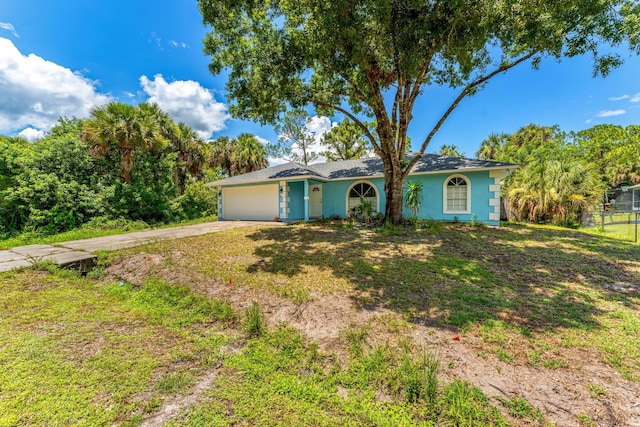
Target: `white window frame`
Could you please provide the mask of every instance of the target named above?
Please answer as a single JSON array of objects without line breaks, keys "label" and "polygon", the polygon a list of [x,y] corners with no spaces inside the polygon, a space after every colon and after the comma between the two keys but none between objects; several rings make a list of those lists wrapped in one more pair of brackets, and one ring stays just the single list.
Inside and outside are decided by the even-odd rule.
[{"label": "white window frame", "polygon": [[369,185],[373,188],[376,193],[376,201],[374,205],[374,210],[376,213],[379,212],[380,193],[378,189],[372,182],[365,180],[360,180],[351,184],[348,188],[346,192],[345,202],[345,206],[346,210],[345,215],[348,216],[350,212],[349,204],[350,194],[351,191],[356,185],[364,183]]},{"label": "white window frame", "polygon": [[[444,180],[443,187],[443,214],[471,214],[471,183],[470,179],[466,176],[461,174],[454,174],[449,176]],[[467,192],[466,197],[466,210],[448,210],[448,183],[455,178],[461,178],[465,180]]]}]

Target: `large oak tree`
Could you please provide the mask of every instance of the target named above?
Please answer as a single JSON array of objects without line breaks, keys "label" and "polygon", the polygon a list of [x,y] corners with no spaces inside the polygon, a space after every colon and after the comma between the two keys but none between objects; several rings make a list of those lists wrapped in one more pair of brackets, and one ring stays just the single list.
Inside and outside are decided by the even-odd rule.
[{"label": "large oak tree", "polygon": [[[610,47],[623,45],[637,52],[640,39],[637,29],[640,5],[630,0],[577,0],[555,1],[533,0],[349,0],[335,1],[297,0],[198,0],[205,23],[212,26],[205,40],[205,52],[211,56],[210,70],[214,75],[229,70],[227,89],[232,103],[230,110],[236,117],[274,124],[284,111],[312,104],[319,114],[342,113],[360,126],[384,164],[386,204],[385,217],[393,223],[402,222],[403,188],[406,178],[446,119],[464,98],[475,93],[493,78],[526,61],[537,66],[544,57],[562,58],[592,53],[596,72],[603,75],[623,61],[611,53]],[[428,95],[428,86],[448,86],[458,91],[451,103],[435,114],[432,128],[419,143],[417,156],[405,158],[407,136],[417,98]],[[377,122],[372,132],[363,118]]]}]

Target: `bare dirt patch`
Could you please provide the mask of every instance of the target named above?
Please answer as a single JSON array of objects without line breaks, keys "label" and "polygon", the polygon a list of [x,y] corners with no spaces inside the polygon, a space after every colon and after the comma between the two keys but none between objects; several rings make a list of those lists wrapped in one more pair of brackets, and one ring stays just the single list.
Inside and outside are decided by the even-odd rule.
[{"label": "bare dirt patch", "polygon": [[[411,317],[395,308],[389,296],[385,294],[386,301],[380,301],[383,290],[372,287],[355,288],[351,291],[311,292],[303,302],[272,294],[267,288],[228,282],[228,278],[204,273],[193,267],[186,251],[174,248],[163,255],[142,253],[125,256],[108,267],[106,280],[123,280],[136,284],[151,276],[173,283],[188,285],[199,293],[228,301],[239,312],[255,301],[260,302],[270,326],[285,323],[294,326],[323,350],[344,358],[348,350],[343,331],[355,326],[368,329],[367,343],[397,345],[401,339],[409,338],[417,345],[439,353],[441,357],[441,375],[446,379],[462,378],[480,388],[500,407],[500,399],[523,398],[541,411],[546,419],[560,426],[577,424],[579,419],[588,417],[598,426],[640,426],[640,382],[625,379],[618,370],[603,362],[603,354],[596,349],[577,346],[566,346],[549,338],[547,353],[557,352],[558,365],[550,367],[531,363],[524,355],[531,351],[531,341],[514,335],[488,345],[477,325],[462,330],[439,324],[427,315]],[[530,242],[494,240],[494,251],[483,251],[480,262],[495,265],[494,271],[503,281],[511,280],[522,285],[504,288],[515,294],[536,295],[537,290],[548,284],[551,291],[540,291],[541,304],[535,310],[544,310],[543,315],[515,308],[495,313],[496,318],[518,325],[544,329],[556,308],[586,309],[580,286],[562,282],[577,275],[570,265],[558,264],[558,259],[546,254],[549,242],[535,241],[540,248],[527,253]],[[619,260],[621,270],[615,271],[612,261],[600,260],[601,254],[591,256],[600,263],[591,269],[585,260],[580,266],[581,281],[598,286],[604,280],[619,280],[636,285],[629,272],[637,270],[639,262],[631,260]],[[453,251],[471,259],[479,259],[477,248],[467,242],[454,242],[445,236],[435,244],[424,246],[419,255],[407,248],[379,254],[374,262],[380,263],[392,258],[419,262],[430,255],[431,247],[442,247],[444,252]],[[271,272],[278,247],[260,248],[249,254],[223,256],[224,263]],[[288,263],[284,278],[304,273],[304,268]],[[533,232],[528,229],[516,229],[511,233],[525,239]],[[451,273],[446,279],[440,286],[458,285],[456,276]],[[318,248],[303,246],[304,252],[308,257],[318,256]],[[513,425],[532,425],[532,421],[512,418]],[[462,265],[467,275],[478,273],[473,265]],[[446,312],[448,307],[431,307],[432,311]],[[512,360],[504,360],[501,351],[512,355]],[[373,280],[375,275],[366,273],[364,280]],[[267,246],[273,244],[273,234],[270,234]],[[585,312],[584,319],[588,323],[592,317]],[[337,251],[349,252],[349,248],[341,247]],[[558,283],[564,283],[560,292],[556,289]],[[449,265],[437,267],[447,272]],[[400,288],[405,285],[399,281],[394,286]],[[561,258],[565,263],[572,258]],[[560,320],[569,323],[571,318]],[[345,262],[352,260],[345,255]],[[409,294],[418,298],[425,296]]]},{"label": "bare dirt patch", "polygon": [[171,399],[165,401],[155,415],[147,419],[140,424],[140,427],[157,427],[162,426],[178,416],[182,411],[191,406],[197,404],[203,393],[210,388],[217,374],[217,370],[210,370],[203,374],[196,384],[190,388],[189,392],[178,397]]}]

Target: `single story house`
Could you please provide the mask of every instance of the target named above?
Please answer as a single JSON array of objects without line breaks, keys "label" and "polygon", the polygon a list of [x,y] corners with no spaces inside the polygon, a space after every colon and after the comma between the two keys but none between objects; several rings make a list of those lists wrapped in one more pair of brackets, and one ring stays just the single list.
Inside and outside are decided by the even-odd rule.
[{"label": "single story house", "polygon": [[640,211],[640,184],[632,185],[628,183],[621,183],[609,190],[605,194],[605,206],[606,210],[611,210],[623,212],[635,212]]},{"label": "single story house", "polygon": [[[319,218],[339,217],[346,218],[350,211],[364,200],[371,202],[374,212],[384,212],[385,202],[383,164],[379,157],[372,157],[353,160],[322,163],[307,165],[291,162],[206,184],[218,190],[218,220],[274,220],[289,221]],[[500,187],[502,180],[517,167],[512,164],[453,157],[425,154],[415,165],[407,181],[418,181],[423,183],[422,202],[418,214],[419,218],[450,221],[475,221],[497,225],[500,219]],[[411,211],[404,206],[404,217],[411,217]]]}]

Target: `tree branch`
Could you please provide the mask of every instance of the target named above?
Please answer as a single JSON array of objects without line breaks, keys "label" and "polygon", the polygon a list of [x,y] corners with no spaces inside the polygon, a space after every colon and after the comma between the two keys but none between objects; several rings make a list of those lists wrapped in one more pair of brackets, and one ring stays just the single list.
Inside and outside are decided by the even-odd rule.
[{"label": "tree branch", "polygon": [[343,114],[353,121],[357,125],[361,128],[363,132],[371,142],[373,147],[374,147],[374,151],[378,152],[380,150],[380,146],[377,144],[376,140],[371,132],[367,126],[353,114],[347,110],[343,108],[326,102],[321,100],[308,99],[309,102],[325,107],[330,108]]},{"label": "tree branch", "polygon": [[345,81],[353,90],[356,96],[356,98],[365,103],[367,102],[366,96],[365,95],[357,86],[354,82],[345,75],[341,73],[336,74]]},{"label": "tree branch", "polygon": [[391,35],[393,47],[393,57],[398,85],[394,99],[391,116],[392,124],[392,130],[394,135],[398,135],[398,127],[397,125],[399,120],[398,113],[398,108],[401,101],[405,97],[404,88],[402,84],[403,76],[400,65],[399,52],[397,47],[396,30],[396,15],[392,11],[391,20]]},{"label": "tree branch", "polygon": [[421,157],[431,140],[449,116],[462,100],[476,87],[486,82],[497,75],[512,68],[517,65],[533,57],[539,51],[532,51],[513,62],[502,65],[490,73],[483,76],[468,84],[453,101],[437,122],[423,142],[419,151],[412,161],[407,166],[403,173],[403,178],[406,178],[413,167]]}]

